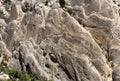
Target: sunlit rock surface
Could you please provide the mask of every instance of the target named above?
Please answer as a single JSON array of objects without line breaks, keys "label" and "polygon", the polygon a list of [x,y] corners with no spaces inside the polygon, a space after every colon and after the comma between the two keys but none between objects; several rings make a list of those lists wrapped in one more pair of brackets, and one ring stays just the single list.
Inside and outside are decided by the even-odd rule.
[{"label": "sunlit rock surface", "polygon": [[[11,68],[20,70],[26,72],[31,73],[35,73],[41,76],[45,77],[49,79],[53,76],[54,81],[120,81],[119,76],[120,78],[119,72],[120,60],[120,28],[119,7],[120,1],[118,0],[65,0],[62,6],[59,0],[48,0],[48,2],[41,0],[20,0],[16,1],[12,0],[10,4],[1,2],[0,11],[0,64],[3,60]],[[51,74],[51,66],[53,66],[53,74]],[[7,58],[6,60],[1,56],[6,56]]]}]

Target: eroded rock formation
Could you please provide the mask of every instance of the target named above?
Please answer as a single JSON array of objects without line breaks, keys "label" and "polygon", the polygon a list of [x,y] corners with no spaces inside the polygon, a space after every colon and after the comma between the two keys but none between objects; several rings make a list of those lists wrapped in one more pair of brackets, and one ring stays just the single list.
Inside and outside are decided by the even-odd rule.
[{"label": "eroded rock formation", "polygon": [[[54,81],[83,81],[81,80],[88,81],[119,81],[119,77],[120,77],[119,73],[120,55],[119,53],[120,49],[120,39],[119,35],[120,31],[120,27],[119,20],[120,22],[119,13],[119,0],[65,0],[65,6],[61,7],[59,0],[48,0],[47,4],[44,0],[20,0],[16,1],[12,0],[10,5],[1,1],[0,14],[0,52],[1,58],[3,61],[2,55],[7,56],[5,62],[10,68],[14,69],[18,69],[25,72],[32,73],[36,73],[49,79],[53,76]],[[54,66],[54,71],[52,75],[50,65]],[[8,5],[10,9],[7,10]]]}]

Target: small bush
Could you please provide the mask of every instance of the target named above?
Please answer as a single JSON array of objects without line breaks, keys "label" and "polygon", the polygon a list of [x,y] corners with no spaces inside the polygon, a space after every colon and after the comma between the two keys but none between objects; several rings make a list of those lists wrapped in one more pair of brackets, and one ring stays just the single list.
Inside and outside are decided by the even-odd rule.
[{"label": "small bush", "polygon": [[2,0],[3,2],[3,3],[11,5],[9,4],[11,4],[11,0]]},{"label": "small bush", "polygon": [[46,0],[45,3],[46,7],[48,4],[49,0]]},{"label": "small bush", "polygon": [[72,9],[67,9],[67,11],[71,16],[73,13]]},{"label": "small bush", "polygon": [[83,25],[84,28],[86,25],[85,23],[87,22],[83,19],[78,19],[78,22],[82,25]]},{"label": "small bush", "polygon": [[84,81],[82,78],[81,81]]},{"label": "small bush", "polygon": [[65,7],[65,1],[63,0],[59,0],[60,5],[61,7]]},{"label": "small bush", "polygon": [[54,75],[53,77],[54,73],[54,65],[50,65],[50,69],[51,73],[52,77],[51,75],[51,80],[49,81],[54,81],[53,78],[54,80]]},{"label": "small bush", "polygon": [[11,70],[6,66],[2,66],[1,68],[0,66],[0,70],[4,71],[4,73],[8,74],[10,76],[10,80],[7,81],[17,81],[15,80],[19,79],[19,81],[48,81],[47,78],[43,77],[40,77],[36,74],[28,74],[18,70]]},{"label": "small bush", "polygon": [[3,9],[0,8],[0,14],[3,14]]}]

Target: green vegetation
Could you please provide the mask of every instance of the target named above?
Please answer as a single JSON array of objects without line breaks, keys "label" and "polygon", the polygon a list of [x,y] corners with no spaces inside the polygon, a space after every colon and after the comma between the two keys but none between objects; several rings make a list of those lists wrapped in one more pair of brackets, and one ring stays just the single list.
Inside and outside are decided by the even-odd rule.
[{"label": "green vegetation", "polygon": [[81,81],[84,81],[82,78]]},{"label": "green vegetation", "polygon": [[50,65],[51,76],[51,80],[49,81],[54,81],[54,78],[53,80],[54,76],[53,77],[54,73],[54,65]]},{"label": "green vegetation", "polygon": [[12,1],[10,0],[1,0],[5,3],[8,3]]},{"label": "green vegetation", "polygon": [[72,9],[67,9],[67,11],[71,16],[73,13]]},{"label": "green vegetation", "polygon": [[87,26],[85,24],[85,20],[83,19],[78,19],[78,21],[82,26],[83,24],[83,27]]},{"label": "green vegetation", "polygon": [[[41,75],[41,77],[36,74],[32,74],[34,73],[30,74],[17,70],[17,69],[12,70],[10,69],[5,65],[0,65],[0,71],[3,71],[4,73],[9,75],[10,78],[11,79],[6,81],[16,81],[18,78],[18,81],[50,81],[54,81],[54,75],[53,77],[54,73],[54,66],[52,65],[50,65],[50,69],[51,75],[50,80],[49,80],[45,77],[42,77]],[[0,79],[0,81],[1,81],[1,80]]]},{"label": "green vegetation", "polygon": [[7,0],[1,0],[5,3],[7,3],[9,1]]},{"label": "green vegetation", "polygon": [[59,0],[60,5],[61,7],[65,7],[65,1],[63,0]]},{"label": "green vegetation", "polygon": [[3,14],[3,9],[0,9],[0,14]]},{"label": "green vegetation", "polygon": [[43,77],[40,77],[36,74],[30,74],[22,72],[18,70],[11,70],[6,66],[2,66],[1,65],[0,70],[4,71],[4,73],[8,74],[10,76],[10,80],[7,81],[17,81],[15,80],[19,79],[19,81],[48,81],[47,78]]},{"label": "green vegetation", "polygon": [[[7,66],[6,62],[3,61],[6,60],[7,60],[7,56],[4,56],[4,59],[0,65],[0,72],[4,72],[5,74],[9,75],[10,78],[11,79],[6,81],[10,81],[54,81],[54,65],[50,65],[50,69],[51,75],[49,80],[47,79],[49,78],[43,77],[34,73],[29,73],[20,71],[17,69],[11,69]],[[1,58],[1,53],[0,56]],[[18,79],[19,80],[17,80],[17,79]],[[1,80],[0,79],[0,81],[1,81]]]},{"label": "green vegetation", "polygon": [[46,0],[45,3],[46,7],[48,4],[49,0]]}]

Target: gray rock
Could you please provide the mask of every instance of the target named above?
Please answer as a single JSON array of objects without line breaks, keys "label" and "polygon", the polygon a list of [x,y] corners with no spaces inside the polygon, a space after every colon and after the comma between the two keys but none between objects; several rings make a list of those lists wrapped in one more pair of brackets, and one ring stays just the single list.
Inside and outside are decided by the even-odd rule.
[{"label": "gray rock", "polygon": [[[14,69],[18,69],[25,72],[31,73],[33,72],[39,75],[47,78],[48,80],[52,78],[56,81],[83,81],[81,80],[88,81],[112,81],[112,78],[114,79],[113,81],[119,81],[119,68],[114,68],[115,67],[119,66],[120,62],[119,57],[120,59],[119,53],[120,43],[119,45],[120,40],[119,31],[120,33],[119,23],[120,19],[119,18],[119,14],[118,10],[119,10],[118,4],[114,4],[112,0],[65,0],[65,7],[61,8],[57,0],[50,0],[47,6],[43,0],[33,0],[29,1],[27,0],[22,1],[17,1],[13,4],[11,12],[6,11],[8,15],[0,15],[1,20],[0,21],[0,53],[5,53],[2,55],[7,55],[9,59],[7,63],[9,67]],[[21,5],[24,9],[26,6],[21,3],[28,2],[28,7],[33,9],[24,13],[21,9]],[[112,73],[112,68],[114,69]]]},{"label": "gray rock", "polygon": [[120,79],[120,67],[117,67],[113,69],[113,74],[112,72],[113,80],[114,81],[119,81]]}]

